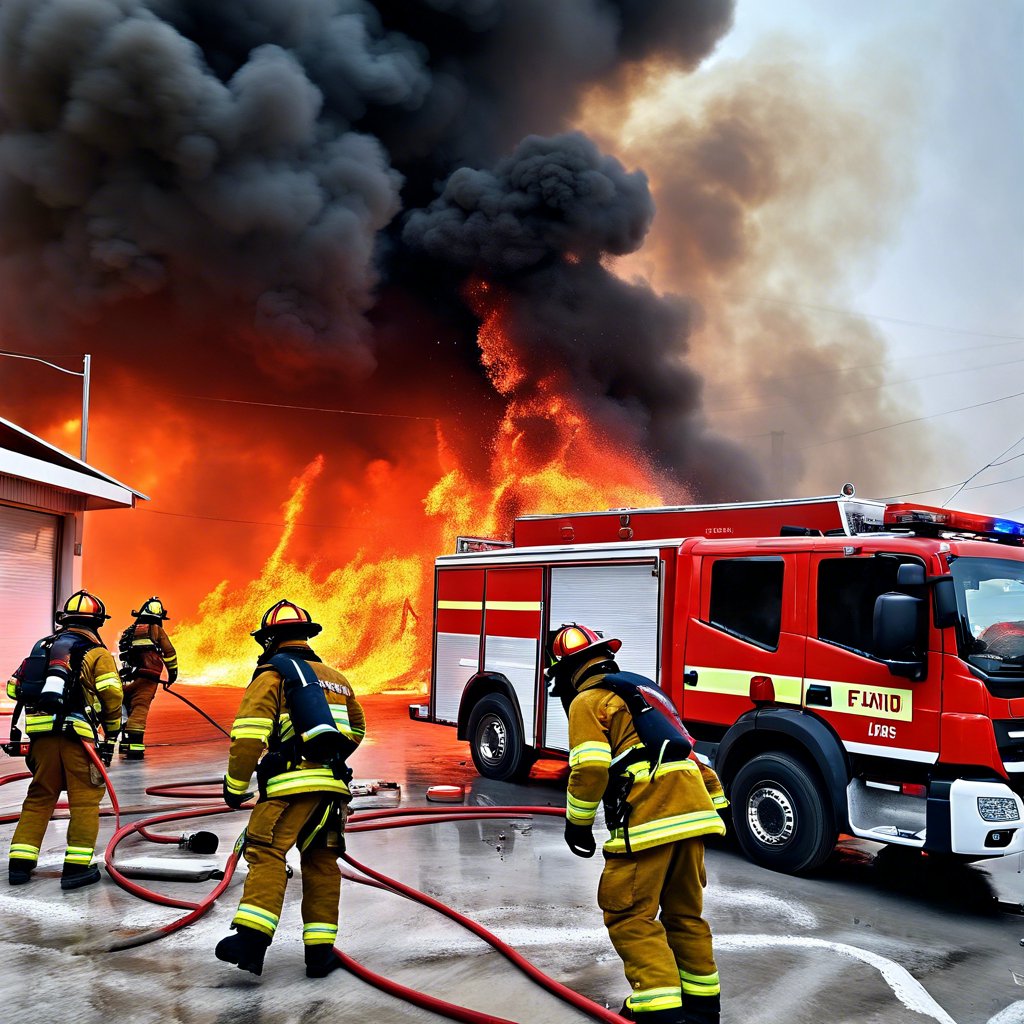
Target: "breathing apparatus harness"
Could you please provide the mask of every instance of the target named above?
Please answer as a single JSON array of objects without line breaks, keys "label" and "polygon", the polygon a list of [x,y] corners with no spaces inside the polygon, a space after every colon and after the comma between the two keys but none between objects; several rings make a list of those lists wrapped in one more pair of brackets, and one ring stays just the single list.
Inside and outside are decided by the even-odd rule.
[{"label": "breathing apparatus harness", "polygon": [[[356,748],[356,744],[339,731],[319,679],[308,663],[322,661],[310,648],[290,647],[287,652],[279,652],[259,662],[252,676],[253,681],[265,671],[275,670],[282,679],[278,702],[279,716],[268,744],[268,751],[257,764],[256,774],[261,798],[265,799],[267,783],[271,779],[298,766],[303,759],[322,764],[330,768],[335,778],[348,783],[353,776],[345,760]],[[292,730],[287,739],[281,737],[280,712],[286,706]]]},{"label": "breathing apparatus harness", "polygon": [[8,693],[16,702],[11,720],[10,741],[1,748],[10,756],[23,756],[22,732],[17,723],[23,714],[31,715],[52,717],[50,726],[45,728],[45,721],[25,726],[30,739],[37,735],[60,733],[69,728],[68,719],[75,714],[91,729],[94,745],[99,745],[98,722],[94,712],[85,699],[81,685],[81,670],[85,653],[102,645],[80,633],[62,629],[39,640],[13,674]]},{"label": "breathing apparatus harness", "polygon": [[[140,670],[142,666],[141,656],[148,651],[159,651],[158,638],[156,634],[158,622],[147,621],[140,618],[121,633],[118,643],[118,651],[122,665],[120,673],[123,683],[129,684],[138,676],[143,674]],[[140,626],[145,627],[145,634],[139,631]]]},{"label": "breathing apparatus harness", "polygon": [[662,765],[687,760],[693,750],[693,740],[670,700],[657,685],[642,675],[621,671],[613,660],[607,660],[586,668],[576,683],[577,689],[594,676],[603,675],[602,679],[591,688],[609,690],[621,698],[630,714],[639,743],[623,751],[612,760],[609,770],[609,782],[603,797],[606,824],[610,831],[622,829],[626,852],[632,852],[629,836],[629,819],[633,808],[627,800],[636,776],[628,769],[644,761],[650,765],[649,780],[653,783]]}]

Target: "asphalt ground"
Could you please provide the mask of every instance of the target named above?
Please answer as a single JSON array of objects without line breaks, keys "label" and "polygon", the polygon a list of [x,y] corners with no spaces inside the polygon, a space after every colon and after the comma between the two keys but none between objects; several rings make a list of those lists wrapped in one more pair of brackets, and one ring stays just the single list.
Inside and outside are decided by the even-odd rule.
[{"label": "asphalt ground", "polygon": [[[706,913],[714,933],[723,990],[723,1021],[733,1024],[951,1024],[1024,1024],[1024,916],[1008,911],[1024,902],[1020,858],[949,867],[845,837],[828,863],[811,878],[792,878],[753,866],[727,840],[708,847]],[[0,995],[4,1020],[131,1024],[333,1024],[337,1021],[424,1024],[444,1019],[407,1005],[340,971],[321,981],[304,978],[298,875],[290,881],[280,927],[260,979],[215,960],[212,949],[227,932],[240,894],[240,874],[212,911],[194,925],[153,943],[119,952],[89,952],[111,940],[175,921],[184,911],[142,903],[104,877],[102,884],[67,894],[58,888],[66,820],[51,823],[32,884],[10,889],[0,880]],[[349,835],[348,850],[356,859],[442,900],[490,929],[553,977],[605,1006],[618,1007],[627,991],[620,963],[609,945],[595,898],[602,859],[579,860],[564,847],[558,818],[465,821]],[[473,935],[436,913],[388,892],[344,881],[339,947],[372,970],[438,997],[525,1024],[581,1024],[589,1018],[543,991]],[[428,785],[465,784],[468,805],[563,805],[567,768],[558,762],[540,762],[524,786],[481,780],[453,729],[410,722],[405,708],[415,694],[384,694],[365,697],[369,737],[351,762],[358,780],[398,783],[401,807],[422,806]],[[115,762],[111,777],[127,821],[200,803],[147,797],[147,786],[220,776],[226,764],[226,739],[171,694],[160,693],[153,710],[145,763]],[[247,816],[239,812],[158,827],[165,832],[211,829],[221,836],[221,850],[211,859],[132,838],[118,848],[118,861],[194,866],[198,861],[223,863]],[[229,728],[242,691],[181,686],[179,691]],[[183,899],[200,900],[215,882],[138,881]],[[26,782],[0,786],[0,815],[18,811]],[[0,777],[24,769],[24,762],[0,754]],[[99,846],[113,833],[113,819],[103,818]],[[14,825],[1,825],[0,842],[8,846]],[[399,795],[383,788],[378,803]]]}]

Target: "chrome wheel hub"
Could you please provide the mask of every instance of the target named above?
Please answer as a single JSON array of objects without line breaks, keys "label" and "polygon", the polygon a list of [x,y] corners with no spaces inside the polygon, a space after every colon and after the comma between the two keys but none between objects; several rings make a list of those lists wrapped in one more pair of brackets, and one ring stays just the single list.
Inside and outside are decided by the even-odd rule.
[{"label": "chrome wheel hub", "polygon": [[796,816],[792,801],[788,793],[776,783],[764,783],[753,789],[748,796],[746,810],[747,823],[753,836],[761,843],[767,846],[782,846],[793,839],[796,829]]}]

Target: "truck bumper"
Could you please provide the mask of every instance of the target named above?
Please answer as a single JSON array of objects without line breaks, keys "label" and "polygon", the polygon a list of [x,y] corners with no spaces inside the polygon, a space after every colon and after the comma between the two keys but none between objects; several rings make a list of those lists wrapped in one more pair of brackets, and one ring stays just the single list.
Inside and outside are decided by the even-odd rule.
[{"label": "truck bumper", "polygon": [[429,710],[429,705],[413,704],[409,704],[408,709],[410,719],[414,721],[429,722],[431,721]]},{"label": "truck bumper", "polygon": [[1024,801],[1004,783],[957,779],[951,784],[949,797],[951,852],[962,855],[983,856],[1003,856],[1024,851]]}]

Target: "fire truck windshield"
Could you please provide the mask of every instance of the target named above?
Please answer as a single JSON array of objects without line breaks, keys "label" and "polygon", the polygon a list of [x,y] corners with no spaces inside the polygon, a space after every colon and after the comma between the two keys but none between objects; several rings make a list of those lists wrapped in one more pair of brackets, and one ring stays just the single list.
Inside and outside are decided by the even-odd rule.
[{"label": "fire truck windshield", "polygon": [[1024,664],[1024,562],[1009,559],[961,557],[949,560],[951,573],[956,582],[958,608],[961,622],[960,639],[962,656],[987,671],[1012,670],[1016,675]]}]

